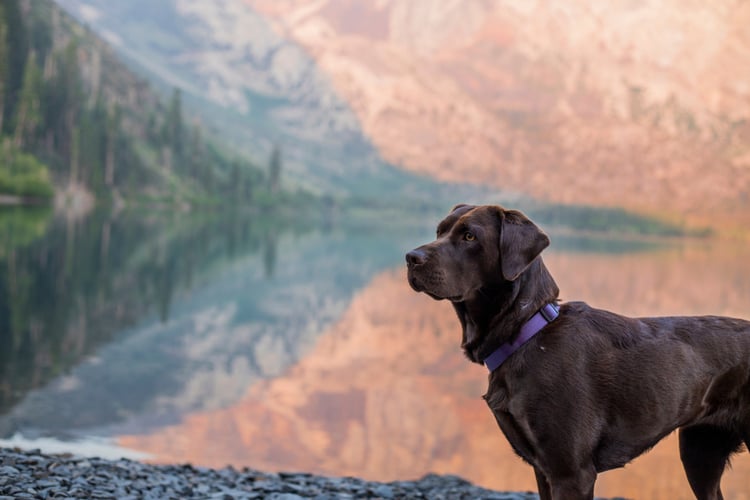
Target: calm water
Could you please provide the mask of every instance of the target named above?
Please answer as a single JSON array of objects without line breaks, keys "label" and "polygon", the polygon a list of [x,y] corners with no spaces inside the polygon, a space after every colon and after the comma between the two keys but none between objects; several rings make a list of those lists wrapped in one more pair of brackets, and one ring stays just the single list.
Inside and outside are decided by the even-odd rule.
[{"label": "calm water", "polygon": [[[42,210],[0,210],[0,445],[18,443],[47,449],[140,457],[159,462],[186,462],[216,466],[229,464],[272,470],[297,470],[389,480],[418,477],[430,471],[459,474],[485,486],[503,489],[535,489],[532,472],[513,455],[480,396],[486,389],[486,371],[465,361],[459,350],[460,329],[450,306],[411,292],[404,279],[403,252],[432,238],[435,216],[409,220],[398,215],[356,217],[339,213],[303,221],[278,215],[153,213],[95,214],[83,219],[67,219]],[[563,300],[581,300],[632,315],[715,313],[750,318],[750,250],[740,244],[696,240],[638,242],[574,237],[557,227],[546,227],[554,240],[544,259],[559,283]],[[691,498],[671,437],[624,469],[603,474],[597,484],[597,495],[642,498]],[[750,455],[742,453],[723,479],[728,499],[750,498]]]}]

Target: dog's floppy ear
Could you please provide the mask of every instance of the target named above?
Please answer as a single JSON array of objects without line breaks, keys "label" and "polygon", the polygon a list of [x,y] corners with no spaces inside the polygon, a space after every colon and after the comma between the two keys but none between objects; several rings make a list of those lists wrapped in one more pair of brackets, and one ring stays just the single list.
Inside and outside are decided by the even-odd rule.
[{"label": "dog's floppy ear", "polygon": [[461,208],[468,207],[469,209],[474,207],[471,205],[470,205],[463,203],[459,203],[452,207],[450,211],[451,214],[457,210]]},{"label": "dog's floppy ear", "polygon": [[514,210],[507,210],[500,208],[498,212],[501,220],[500,249],[501,270],[504,278],[509,281],[514,281],[551,242],[546,234],[521,212]]}]

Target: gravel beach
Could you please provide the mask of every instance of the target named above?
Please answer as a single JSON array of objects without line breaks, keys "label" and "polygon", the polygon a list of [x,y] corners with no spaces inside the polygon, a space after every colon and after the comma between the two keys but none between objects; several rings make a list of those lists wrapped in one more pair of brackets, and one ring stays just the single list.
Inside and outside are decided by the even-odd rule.
[{"label": "gravel beach", "polygon": [[529,500],[538,498],[537,494],[525,493],[496,492],[478,487],[456,476],[431,474],[415,481],[375,482],[349,477],[326,477],[303,473],[267,473],[245,468],[240,470],[232,468],[213,469],[188,465],[151,465],[126,459],[112,460],[43,454],[37,450],[29,451],[0,448],[0,500],[69,498],[86,499],[227,499],[269,499],[273,500],[378,498],[383,499],[464,499]]}]

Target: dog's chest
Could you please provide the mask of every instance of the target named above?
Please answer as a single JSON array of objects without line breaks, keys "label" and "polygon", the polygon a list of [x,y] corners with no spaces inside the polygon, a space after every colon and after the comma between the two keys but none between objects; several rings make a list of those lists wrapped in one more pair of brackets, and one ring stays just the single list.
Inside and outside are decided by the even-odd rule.
[{"label": "dog's chest", "polygon": [[517,455],[530,464],[534,464],[536,460],[536,441],[531,430],[527,424],[527,420],[522,407],[513,399],[506,386],[492,387],[484,397],[501,430]]}]

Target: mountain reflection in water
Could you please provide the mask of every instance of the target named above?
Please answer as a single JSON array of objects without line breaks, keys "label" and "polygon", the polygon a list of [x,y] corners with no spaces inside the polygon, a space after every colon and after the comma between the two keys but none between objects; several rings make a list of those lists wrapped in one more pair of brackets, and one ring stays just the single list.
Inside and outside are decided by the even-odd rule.
[{"label": "mountain reflection in water", "polygon": [[[253,384],[239,401],[222,409],[190,413],[177,424],[149,432],[121,436],[119,444],[154,454],[159,462],[186,461],[216,466],[236,464],[271,470],[296,470],[388,480],[418,477],[429,471],[458,474],[487,487],[517,490],[535,490],[532,470],[513,454],[480,396],[486,389],[486,371],[464,359],[459,348],[460,330],[450,304],[434,301],[409,289],[402,269],[393,269],[377,275],[364,290],[358,292],[342,317],[323,334],[309,353],[278,376]],[[587,300],[591,305],[633,315],[720,314],[745,317],[750,298],[750,268],[746,250],[738,246],[690,241],[645,253],[589,253],[549,250],[545,258],[562,291],[562,300]],[[599,475],[597,495],[643,498],[692,498],[677,455],[677,440],[674,434],[626,468]],[[722,481],[726,499],[746,498],[750,488],[750,458],[745,452],[737,457]]]},{"label": "mountain reflection in water", "polygon": [[[480,395],[486,390],[486,370],[465,360],[459,349],[460,328],[450,305],[411,291],[403,273],[403,253],[432,237],[434,216],[394,213],[350,214],[196,213],[96,213],[82,219],[67,218],[44,211],[0,210],[0,440],[35,439],[80,452],[81,448],[68,439],[99,440],[149,454],[155,461],[244,466],[273,470],[297,470],[389,480],[418,477],[430,471],[459,474],[480,484],[499,489],[535,489],[532,471],[512,453]],[[745,317],[750,298],[750,252],[738,244],[690,239],[669,242],[579,238],[553,231],[552,246],[544,256],[559,284],[563,300],[581,300],[630,315],[683,314],[720,314]],[[644,498],[690,498],[673,436],[625,469],[600,475],[596,493]],[[727,499],[737,499],[750,490],[750,456],[740,454],[723,480]]]}]

